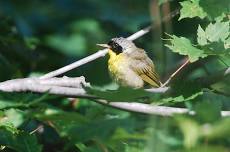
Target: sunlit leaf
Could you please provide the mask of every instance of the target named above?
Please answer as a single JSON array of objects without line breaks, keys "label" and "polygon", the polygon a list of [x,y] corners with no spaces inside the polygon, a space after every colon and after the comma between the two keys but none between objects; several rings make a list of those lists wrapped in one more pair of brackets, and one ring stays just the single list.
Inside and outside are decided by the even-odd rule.
[{"label": "sunlit leaf", "polygon": [[180,3],[182,7],[180,11],[180,16],[179,20],[184,19],[182,18],[187,18],[200,17],[202,19],[208,15],[204,12],[204,11],[200,6],[199,4],[200,0],[185,0],[187,1],[180,2]]},{"label": "sunlit leaf", "polygon": [[23,111],[22,111],[15,109],[8,109],[10,110],[6,110],[4,111],[4,115],[3,115],[1,119],[0,117],[0,125],[7,124],[11,124],[15,127],[19,127],[25,120]]},{"label": "sunlit leaf", "polygon": [[205,131],[202,132],[203,136],[204,136],[212,140],[224,138],[228,138],[230,135],[230,126],[229,128],[230,122],[230,118],[226,118],[222,119],[222,120],[215,123],[211,125],[209,125],[203,126],[203,130]]},{"label": "sunlit leaf", "polygon": [[207,26],[205,30],[203,30],[199,25],[198,30],[198,43],[201,45],[206,45],[207,43],[207,41],[212,42],[217,42],[221,40],[223,43],[230,34],[230,26],[229,24],[230,22],[217,22],[213,24],[211,23]]},{"label": "sunlit leaf", "polygon": [[200,25],[198,26],[197,37],[197,42],[201,45],[206,45],[208,43],[207,40],[205,31],[204,31]]},{"label": "sunlit leaf", "polygon": [[192,45],[192,44],[189,39],[188,39],[184,37],[178,37],[174,35],[172,35],[170,40],[171,45],[165,45],[169,48],[174,52],[178,53],[182,55],[188,55],[190,62],[194,62],[198,60],[200,58],[202,58],[207,57],[207,56],[203,50],[199,49]]},{"label": "sunlit leaf", "polygon": [[192,147],[196,146],[197,143],[200,136],[200,128],[198,124],[198,123],[191,119],[183,117],[179,117],[175,118],[177,119],[179,126],[184,136],[184,146],[188,148],[192,148]]}]

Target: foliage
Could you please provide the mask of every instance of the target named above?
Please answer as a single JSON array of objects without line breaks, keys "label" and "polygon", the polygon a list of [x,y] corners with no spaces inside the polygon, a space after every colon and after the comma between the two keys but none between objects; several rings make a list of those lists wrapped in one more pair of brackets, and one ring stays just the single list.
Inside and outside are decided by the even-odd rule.
[{"label": "foliage", "polygon": [[[115,1],[95,1],[91,0],[83,1],[66,0],[46,1],[26,0],[25,2],[17,1],[0,1],[0,81],[24,77],[37,76],[61,67],[90,54],[99,49],[95,44],[107,42],[112,37],[121,36],[125,37],[137,31],[152,21],[154,23],[159,14],[154,14],[155,10],[149,12],[149,8],[158,8],[164,16],[167,11],[166,6],[173,8],[180,8],[180,17],[173,18],[153,29],[154,35],[163,40],[164,47],[160,48],[160,41],[153,38],[148,34],[135,41],[138,47],[144,48],[150,57],[154,57],[154,61],[162,79],[167,77],[182,63],[184,56],[192,62],[180,72],[170,83],[170,90],[164,94],[152,94],[142,89],[118,88],[111,80],[108,74],[106,63],[107,59],[100,59],[67,73],[68,76],[84,76],[94,87],[86,90],[91,94],[110,101],[129,102],[133,101],[149,104],[188,108],[196,113],[192,115],[175,115],[171,117],[153,116],[123,111],[100,105],[89,99],[71,99],[47,94],[21,93],[10,93],[0,92],[0,150],[6,151],[33,152],[45,151],[50,152],[58,151],[67,152],[97,152],[101,151],[122,152],[182,151],[189,152],[225,152],[230,150],[230,117],[221,117],[221,110],[230,110],[230,75],[224,75],[226,68],[230,66],[230,0],[184,0],[179,2],[175,0],[158,0],[159,8],[153,3],[137,0]],[[155,34],[162,30],[168,35]]]},{"label": "foliage", "polygon": [[13,149],[20,152],[41,152],[42,146],[39,144],[38,143],[36,138],[35,135],[30,135],[29,133],[22,131],[17,130],[17,129],[12,126],[6,126],[2,125],[0,128],[1,137],[0,138],[0,144],[3,145],[4,145]]}]

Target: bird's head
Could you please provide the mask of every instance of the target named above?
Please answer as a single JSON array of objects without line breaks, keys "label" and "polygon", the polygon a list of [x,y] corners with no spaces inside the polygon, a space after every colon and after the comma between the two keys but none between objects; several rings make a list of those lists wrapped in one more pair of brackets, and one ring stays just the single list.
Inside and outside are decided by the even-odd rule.
[{"label": "bird's head", "polygon": [[125,39],[127,38],[120,37],[118,38],[114,38],[110,40],[107,44],[96,44],[98,45],[109,49],[113,51],[114,53],[119,54],[123,52],[125,52],[127,51],[131,48],[136,47],[134,43],[132,41]]}]

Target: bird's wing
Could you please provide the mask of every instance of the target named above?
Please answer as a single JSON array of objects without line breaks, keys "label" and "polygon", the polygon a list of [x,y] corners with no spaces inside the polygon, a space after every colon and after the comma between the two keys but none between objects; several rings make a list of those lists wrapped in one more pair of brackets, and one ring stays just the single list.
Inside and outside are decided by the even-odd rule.
[{"label": "bird's wing", "polygon": [[146,82],[154,87],[160,87],[160,82],[158,74],[156,73],[154,65],[152,61],[147,55],[144,50],[140,49],[139,50],[134,53],[134,51],[131,56],[130,55],[132,64],[130,65],[133,70]]}]

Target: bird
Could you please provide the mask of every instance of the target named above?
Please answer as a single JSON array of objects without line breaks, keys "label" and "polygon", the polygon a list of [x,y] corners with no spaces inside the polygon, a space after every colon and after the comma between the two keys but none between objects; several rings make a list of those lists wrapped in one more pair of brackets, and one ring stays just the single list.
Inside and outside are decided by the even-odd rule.
[{"label": "bird", "polygon": [[109,56],[108,65],[108,69],[111,76],[115,82],[124,87],[138,88],[142,88],[146,86],[146,85],[150,85],[153,88],[157,88],[161,86],[161,83],[158,75],[155,69],[155,67],[153,61],[149,58],[144,49],[140,48],[139,48],[131,41],[125,38],[121,37],[115,37],[117,38],[113,38],[106,44],[96,44],[100,46],[108,49]]}]

